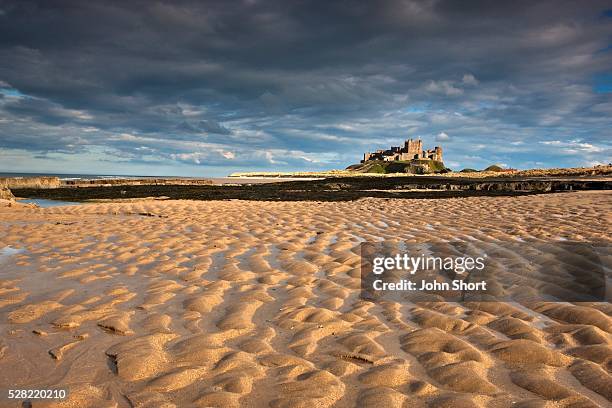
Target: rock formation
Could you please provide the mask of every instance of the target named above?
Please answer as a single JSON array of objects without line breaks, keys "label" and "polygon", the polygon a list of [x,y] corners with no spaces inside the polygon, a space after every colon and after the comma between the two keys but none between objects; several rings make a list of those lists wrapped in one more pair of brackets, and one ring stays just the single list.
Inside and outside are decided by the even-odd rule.
[{"label": "rock formation", "polygon": [[6,187],[0,187],[0,200],[8,200],[13,201],[15,198],[11,191],[11,190]]},{"label": "rock formation", "polygon": [[3,178],[0,178],[0,187],[13,188],[11,189],[22,188],[55,188],[60,187],[61,183],[59,177],[7,177]]}]

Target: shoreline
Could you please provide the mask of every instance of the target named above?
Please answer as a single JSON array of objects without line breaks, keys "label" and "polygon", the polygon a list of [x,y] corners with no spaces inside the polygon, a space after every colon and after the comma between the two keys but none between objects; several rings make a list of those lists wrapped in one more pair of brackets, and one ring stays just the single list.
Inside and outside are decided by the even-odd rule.
[{"label": "shoreline", "polygon": [[82,188],[71,186],[63,186],[55,188],[18,188],[12,189],[14,196],[22,198],[33,198],[66,201],[81,201],[105,199],[131,199],[151,197],[167,197],[171,199],[217,200],[298,201],[349,201],[367,197],[380,198],[416,198],[420,199],[492,196],[514,196],[574,191],[597,190],[612,190],[612,177],[518,178],[489,178],[481,179],[435,176],[423,177],[380,177],[379,178],[359,177],[330,178],[311,180],[289,180],[280,182],[236,184],[207,184],[191,185],[173,184],[95,185]]},{"label": "shoreline", "polygon": [[348,177],[370,177],[375,178],[398,177],[421,177],[426,178],[431,177],[468,178],[472,179],[493,178],[558,177],[612,176],[612,165],[600,165],[602,166],[588,167],[562,168],[538,169],[514,170],[462,172],[462,171],[442,173],[421,174],[401,173],[387,173],[383,174],[362,172],[353,170],[334,170],[314,172],[236,172],[229,175],[229,177],[242,178],[255,178],[259,177],[280,178],[298,178],[302,177],[325,178]]}]

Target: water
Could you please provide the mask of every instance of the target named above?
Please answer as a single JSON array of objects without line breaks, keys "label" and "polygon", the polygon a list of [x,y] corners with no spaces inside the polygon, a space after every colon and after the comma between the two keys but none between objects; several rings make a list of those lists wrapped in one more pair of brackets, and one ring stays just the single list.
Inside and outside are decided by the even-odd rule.
[{"label": "water", "polygon": [[199,177],[177,176],[151,176],[129,175],[114,175],[72,174],[50,173],[20,173],[0,172],[0,178],[5,177],[57,177],[61,180],[78,180],[85,179],[89,180],[96,179],[135,179],[158,178],[170,179],[174,178],[187,179],[202,179],[211,180],[215,185],[232,184],[254,184],[280,182],[286,181],[313,180],[317,178],[299,177],[294,178],[284,177]]},{"label": "water", "polygon": [[9,246],[5,246],[4,248],[0,248],[0,263],[12,256],[20,253],[25,251],[24,249],[14,248],[13,248]]},{"label": "water", "polygon": [[51,173],[22,173],[0,172],[0,177],[57,177],[61,180],[93,179],[103,179],[126,178],[144,178],[148,176],[122,175],[103,175],[81,174],[73,174]]},{"label": "water", "polygon": [[55,207],[62,206],[75,205],[79,205],[84,204],[79,202],[74,202],[54,200],[42,199],[37,199],[19,199],[18,202],[24,204],[30,204],[28,203],[34,204],[42,208]]}]

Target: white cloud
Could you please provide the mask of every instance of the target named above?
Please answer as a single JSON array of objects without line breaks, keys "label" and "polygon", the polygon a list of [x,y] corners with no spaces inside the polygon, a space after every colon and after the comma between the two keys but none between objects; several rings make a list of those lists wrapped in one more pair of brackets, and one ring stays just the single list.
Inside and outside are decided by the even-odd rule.
[{"label": "white cloud", "polygon": [[587,162],[587,165],[590,167],[600,166],[604,166],[608,164],[606,163],[598,160],[595,160]]},{"label": "white cloud", "polygon": [[444,132],[440,132],[435,138],[436,141],[446,141],[450,140],[450,136],[446,133]]},{"label": "white cloud", "polygon": [[186,161],[195,163],[196,164],[201,164],[201,161],[204,155],[202,153],[196,152],[192,152],[194,153],[189,153],[171,154],[170,157],[174,160]]},{"label": "white cloud", "polygon": [[449,96],[455,96],[463,94],[463,90],[454,86],[453,82],[445,80],[446,81],[435,81],[431,80],[426,84],[425,88],[428,92],[442,94]]},{"label": "white cloud", "polygon": [[93,116],[81,110],[77,110],[70,109],[66,110],[66,113],[78,119],[86,120],[90,120],[93,119]]},{"label": "white cloud", "polygon": [[590,143],[585,143],[580,140],[571,140],[567,142],[563,142],[558,140],[553,140],[551,141],[540,141],[540,145],[541,144],[558,147],[562,149],[563,152],[569,154],[573,154],[581,152],[594,153],[599,153],[604,151],[605,149],[601,147],[594,145]]},{"label": "white cloud", "polygon": [[462,79],[462,82],[467,85],[478,85],[479,83],[479,81],[471,74],[465,74]]},{"label": "white cloud", "polygon": [[265,152],[265,157],[267,161],[271,164],[275,164],[277,163],[274,159],[272,152],[268,151]]},{"label": "white cloud", "polygon": [[121,134],[113,136],[111,136],[111,139],[113,140],[130,141],[135,141],[142,140],[146,139],[144,138],[127,133],[121,133]]},{"label": "white cloud", "polygon": [[229,151],[224,151],[223,153],[222,151],[222,156],[230,160],[235,158],[235,154],[233,152]]}]

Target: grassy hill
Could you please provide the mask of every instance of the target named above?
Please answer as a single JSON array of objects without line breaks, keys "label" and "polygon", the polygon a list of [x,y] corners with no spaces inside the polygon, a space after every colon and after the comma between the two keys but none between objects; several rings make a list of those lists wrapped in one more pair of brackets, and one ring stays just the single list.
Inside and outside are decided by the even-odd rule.
[{"label": "grassy hill", "polygon": [[505,170],[500,166],[495,164],[490,166],[489,166],[483,170],[486,171],[501,172]]},{"label": "grassy hill", "polygon": [[412,161],[368,161],[364,163],[357,164],[347,167],[347,170],[358,173],[390,174],[397,173],[420,174],[443,173],[451,171],[446,168],[443,162],[431,160],[414,160]]}]

